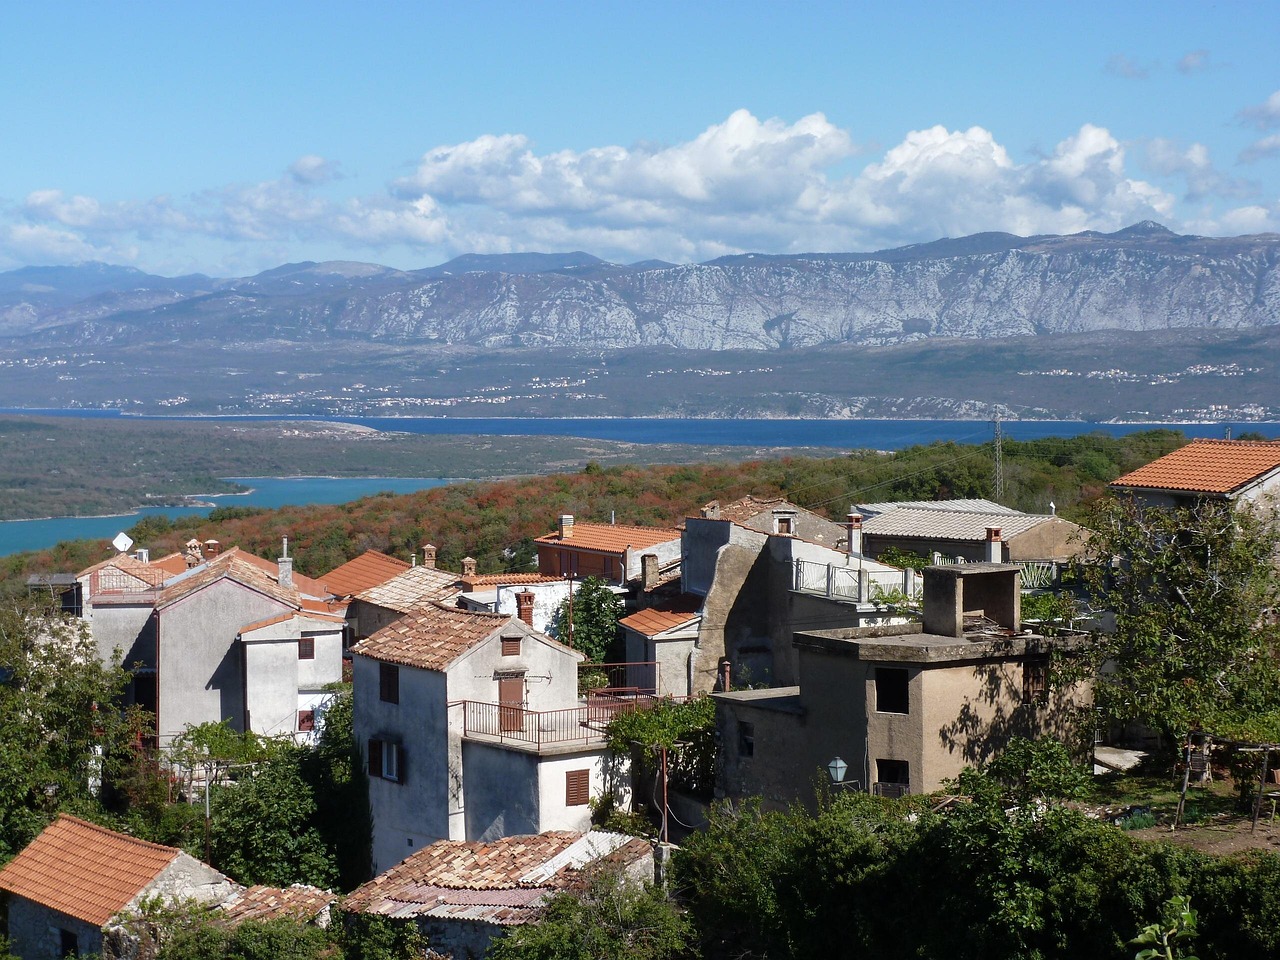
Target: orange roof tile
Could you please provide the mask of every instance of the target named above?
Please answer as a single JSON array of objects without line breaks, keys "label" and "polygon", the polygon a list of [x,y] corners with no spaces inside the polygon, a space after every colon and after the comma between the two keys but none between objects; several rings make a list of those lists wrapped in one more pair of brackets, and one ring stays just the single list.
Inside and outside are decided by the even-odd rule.
[{"label": "orange roof tile", "polygon": [[516,618],[503,614],[468,611],[438,603],[433,603],[409,613],[354,645],[351,651],[378,660],[430,670],[442,670],[469,649],[491,636]]},{"label": "orange roof tile", "polygon": [[[329,596],[329,590],[324,583],[301,574],[294,570],[292,576],[295,588],[299,591],[314,597],[325,597]],[[275,562],[252,554],[237,547],[232,547],[228,552],[235,552],[244,561],[257,567],[274,580],[279,580],[279,565]]]},{"label": "orange roof tile", "polygon": [[628,547],[635,549],[644,549],[681,538],[677,529],[575,522],[570,537],[562,538],[558,532],[536,538],[535,542],[570,548],[610,553],[621,555]]},{"label": "orange roof tile", "polygon": [[620,620],[620,624],[646,636],[651,637],[688,623],[698,618],[704,598],[692,595],[684,594],[628,616]]},{"label": "orange roof tile", "polygon": [[180,854],[180,850],[151,843],[118,833],[63,813],[21,852],[0,871],[0,888],[95,926],[100,926],[126,906]]},{"label": "orange roof tile", "polygon": [[185,556],[179,552],[173,552],[161,558],[151,561],[151,565],[164,570],[171,575],[179,574],[183,572],[188,568]]},{"label": "orange roof tile", "polygon": [[1230,494],[1280,467],[1280,441],[1263,442],[1196,439],[1182,447],[1119,478],[1110,485],[1114,488],[1142,488],[1224,495]]},{"label": "orange roof tile", "polygon": [[360,592],[355,599],[388,609],[404,613],[432,602],[454,598],[459,591],[458,574],[432,567],[419,566],[411,568],[383,583]]},{"label": "orange roof tile", "polygon": [[167,606],[224,577],[229,578],[295,608],[301,607],[298,589],[281,587],[278,583],[263,567],[260,558],[253,558],[257,563],[247,562],[250,556],[237,548],[232,548],[171,581],[161,590],[156,600],[157,608]]},{"label": "orange roof tile", "polygon": [[563,577],[533,573],[503,573],[501,574],[486,574],[467,577],[462,577],[459,581],[465,591],[472,591],[481,586],[513,586],[557,582],[564,582]]},{"label": "orange roof tile", "polygon": [[309,885],[295,884],[287,888],[280,888],[258,885],[251,887],[238,897],[222,905],[219,912],[226,923],[233,926],[247,920],[259,920],[285,918],[307,922],[315,919],[338,899],[337,895]]},{"label": "orange roof tile", "polygon": [[334,596],[352,596],[364,590],[386,582],[411,567],[404,561],[371,549],[325,574],[322,579]]}]

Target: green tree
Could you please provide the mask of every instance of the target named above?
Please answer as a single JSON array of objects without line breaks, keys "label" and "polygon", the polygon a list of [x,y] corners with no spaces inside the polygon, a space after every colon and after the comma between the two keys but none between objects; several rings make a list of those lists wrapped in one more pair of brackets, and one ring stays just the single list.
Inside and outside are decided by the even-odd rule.
[{"label": "green tree", "polygon": [[538,923],[513,927],[508,934],[493,945],[487,955],[493,960],[657,960],[687,956],[692,942],[692,927],[678,908],[651,885],[640,885],[628,879],[618,869],[600,868],[590,872],[582,889],[555,894],[548,902]]},{"label": "green tree", "polygon": [[102,813],[98,797],[102,782],[117,774],[136,724],[115,706],[129,679],[117,660],[104,665],[83,621],[59,615],[22,599],[0,606],[0,860],[7,859],[28,843],[62,809],[92,816]]},{"label": "green tree", "polygon": [[569,598],[565,600],[557,614],[555,629],[558,638],[585,654],[589,662],[605,662],[618,644],[618,621],[622,612],[622,603],[604,581],[594,577],[586,577]]},{"label": "green tree", "polygon": [[1176,740],[1183,732],[1200,726],[1218,732],[1243,732],[1280,713],[1280,637],[1270,612],[1280,603],[1280,578],[1275,565],[1278,531],[1275,513],[1260,508],[1208,500],[1193,508],[1141,509],[1132,499],[1103,499],[1090,520],[1089,560],[1078,569],[1093,604],[1114,614],[1115,630],[1097,634],[1090,655],[1072,669],[1095,674],[1095,702],[1106,718],[1122,722],[1139,722]]},{"label": "green tree", "polygon": [[335,859],[341,889],[351,889],[370,877],[371,865],[372,820],[368,797],[368,780],[354,736],[352,688],[350,684],[340,684],[331,689],[329,698],[320,714],[318,736],[314,748],[303,755],[302,774],[313,790],[317,806],[316,826]]}]

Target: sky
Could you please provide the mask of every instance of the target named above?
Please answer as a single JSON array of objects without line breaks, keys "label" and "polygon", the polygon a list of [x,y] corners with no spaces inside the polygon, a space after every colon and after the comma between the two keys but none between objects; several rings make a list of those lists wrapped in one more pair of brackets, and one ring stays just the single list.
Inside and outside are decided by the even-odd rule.
[{"label": "sky", "polygon": [[1280,231],[1280,7],[1271,2],[799,2],[373,2],[61,2],[0,4],[0,269],[99,260],[167,275],[245,276],[290,261],[357,260],[413,270],[468,253],[583,250],[609,260],[695,262],[734,252],[867,251],[986,231],[1032,234],[1117,229],[1148,218],[1184,234],[1231,235]]}]

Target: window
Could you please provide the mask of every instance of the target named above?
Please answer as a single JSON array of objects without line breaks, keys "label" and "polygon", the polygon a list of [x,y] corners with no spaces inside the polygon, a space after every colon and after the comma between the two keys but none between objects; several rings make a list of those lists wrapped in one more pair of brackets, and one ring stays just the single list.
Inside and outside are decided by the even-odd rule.
[{"label": "window", "polygon": [[907,669],[895,668],[875,668],[875,695],[877,712],[886,713],[909,714],[909,677]]},{"label": "window", "polygon": [[585,769],[566,771],[566,806],[573,806],[588,805],[590,797],[590,769]]},{"label": "window", "polygon": [[738,721],[738,752],[739,756],[750,757],[754,755],[754,724],[748,722]]},{"label": "window", "polygon": [[777,533],[781,535],[793,535],[793,517],[778,517],[776,521],[777,525]]},{"label": "window", "polygon": [[311,660],[315,658],[315,642],[313,637],[301,637],[298,642],[298,660]]},{"label": "window", "polygon": [[371,777],[398,782],[404,782],[404,751],[400,744],[371,738],[368,742],[368,773]]},{"label": "window", "polygon": [[60,957],[79,957],[78,939],[77,934],[71,931],[59,928],[60,940]]},{"label": "window", "polygon": [[297,721],[297,728],[298,732],[312,732],[315,728],[315,711],[311,709],[298,710]]},{"label": "window", "polygon": [[1045,660],[1029,660],[1023,663],[1023,703],[1044,704],[1048,702],[1049,663]]},{"label": "window", "polygon": [[521,637],[504,637],[501,638],[501,655],[504,657],[515,656],[519,656],[521,652]]},{"label": "window", "polygon": [[379,696],[381,701],[394,704],[399,704],[399,668],[393,664],[379,663]]},{"label": "window", "polygon": [[909,793],[910,775],[909,762],[895,759],[876,759],[876,771],[877,781],[874,785],[873,792],[878,795],[890,797],[900,797]]}]

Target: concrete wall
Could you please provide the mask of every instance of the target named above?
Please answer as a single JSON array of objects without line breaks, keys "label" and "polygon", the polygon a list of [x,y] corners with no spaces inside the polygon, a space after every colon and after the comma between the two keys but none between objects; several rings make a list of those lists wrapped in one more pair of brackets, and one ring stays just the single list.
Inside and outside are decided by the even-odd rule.
[{"label": "concrete wall", "polygon": [[[551,632],[558,611],[563,602],[569,595],[570,581],[563,581],[528,585],[500,586],[496,589],[495,611],[513,616],[517,614],[516,594],[528,590],[535,594],[533,617],[533,629],[546,633]],[[574,581],[574,587],[579,586],[581,581]]]},{"label": "concrete wall", "polygon": [[754,532],[746,531],[727,521],[687,518],[681,541],[682,547],[682,559],[681,568],[683,592],[705,596],[711,588],[715,575],[718,552],[724,546],[734,540],[762,545],[765,536]]},{"label": "concrete wall", "polygon": [[61,930],[67,930],[76,936],[80,955],[99,954],[102,949],[102,934],[99,928],[18,896],[10,896],[8,908],[8,931],[11,952],[22,960],[59,960],[63,956]]},{"label": "concrete wall", "polygon": [[[589,770],[590,798],[599,798],[614,787],[621,787],[618,781],[625,778],[611,777],[607,768],[609,757],[602,745],[589,749],[558,750],[553,753],[544,752],[538,765],[539,822],[538,832],[553,830],[571,830],[585,832],[591,830],[591,809],[589,805],[568,806],[566,802],[566,772],[584,769]],[[629,794],[624,790],[618,798],[622,809],[629,808]]]},{"label": "concrete wall", "polygon": [[297,690],[317,692],[329,684],[342,681],[342,626],[334,623],[331,629],[321,630],[314,630],[307,627],[304,620],[302,637],[310,637],[314,642],[315,658],[307,660],[297,660]]},{"label": "concrete wall", "polygon": [[1088,532],[1075,523],[1054,517],[1035,526],[1023,533],[1005,538],[1004,557],[1011,562],[1043,560],[1066,561],[1083,553]]},{"label": "concrete wall", "polygon": [[443,956],[459,960],[481,960],[485,957],[492,942],[505,934],[508,928],[501,925],[478,921],[448,920],[433,918],[418,918],[416,922],[419,931],[427,940],[432,950]]},{"label": "concrete wall", "polygon": [[[811,728],[798,703],[798,686],[716,694],[717,756],[716,796],[733,798],[760,797],[765,809],[784,810],[809,791],[812,777],[817,774],[818,763],[808,760],[809,754],[818,748],[811,743],[811,735],[822,736],[824,732]],[[741,750],[741,724],[750,724],[754,748],[749,756]]]},{"label": "concrete wall", "polygon": [[405,615],[401,612],[360,600],[354,600],[348,605],[347,618],[352,627],[356,639],[364,639]]},{"label": "concrete wall", "polygon": [[682,538],[675,538],[670,541],[664,542],[651,547],[628,549],[624,555],[626,578],[630,580],[640,579],[642,572],[641,557],[646,554],[657,555],[659,567],[663,567],[682,559]]},{"label": "concrete wall", "polygon": [[[379,662],[357,654],[353,656],[354,733],[367,770],[369,739],[401,743],[404,751],[404,768],[399,782],[370,777],[369,798],[373,822],[373,868],[376,876],[428,842],[451,838],[450,821],[455,781],[460,792],[460,757],[456,773],[452,768],[445,679],[442,673],[399,666],[399,704],[383,703],[379,698]],[[456,839],[464,839],[460,822]]]},{"label": "concrete wall", "polygon": [[139,665],[145,668],[155,668],[155,625],[152,618],[153,606],[151,599],[140,599],[135,602],[103,603],[95,608],[89,622],[100,660],[109,663],[116,650],[120,651],[122,664],[127,669],[133,669]]},{"label": "concrete wall", "polygon": [[[448,701],[468,700],[498,702],[498,675],[524,673],[526,708],[532,710],[554,710],[577,706],[577,664],[581,656],[557,644],[550,643],[520,621],[514,618],[503,625],[496,621],[495,632],[489,639],[475,646],[448,666]],[[520,656],[503,657],[501,653],[502,635],[522,637]]]},{"label": "concrete wall", "polygon": [[234,729],[243,731],[244,709],[242,666],[237,634],[247,624],[289,612],[290,607],[225,577],[159,611],[159,730],[162,742],[191,724],[229,720]]},{"label": "concrete wall", "polygon": [[462,761],[466,791],[466,840],[491,841],[505,836],[540,833],[540,798],[537,754],[474,741],[465,741],[462,745]]}]

